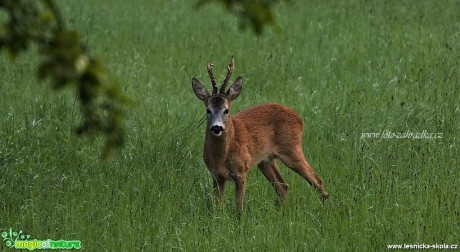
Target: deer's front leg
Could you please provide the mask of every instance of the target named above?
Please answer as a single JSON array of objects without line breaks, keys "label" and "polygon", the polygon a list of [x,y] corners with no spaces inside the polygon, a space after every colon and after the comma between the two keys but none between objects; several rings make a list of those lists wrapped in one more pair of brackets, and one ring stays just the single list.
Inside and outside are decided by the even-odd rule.
[{"label": "deer's front leg", "polygon": [[246,187],[246,175],[244,174],[238,174],[234,176],[232,176],[232,177],[235,183],[236,189],[236,196],[237,212],[240,217],[243,212],[243,204]]},{"label": "deer's front leg", "polygon": [[217,205],[220,201],[224,193],[225,187],[225,179],[221,177],[213,177],[213,188],[215,204]]}]

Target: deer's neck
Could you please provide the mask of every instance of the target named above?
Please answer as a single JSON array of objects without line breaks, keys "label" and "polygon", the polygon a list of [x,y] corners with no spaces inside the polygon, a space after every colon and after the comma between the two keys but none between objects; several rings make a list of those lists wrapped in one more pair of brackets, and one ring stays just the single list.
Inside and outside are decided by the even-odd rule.
[{"label": "deer's neck", "polygon": [[214,136],[207,128],[206,137],[206,151],[210,159],[211,159],[218,164],[222,164],[226,160],[231,147],[232,142],[234,138],[234,129],[233,127],[232,118],[229,118],[228,122],[224,131],[221,136]]}]

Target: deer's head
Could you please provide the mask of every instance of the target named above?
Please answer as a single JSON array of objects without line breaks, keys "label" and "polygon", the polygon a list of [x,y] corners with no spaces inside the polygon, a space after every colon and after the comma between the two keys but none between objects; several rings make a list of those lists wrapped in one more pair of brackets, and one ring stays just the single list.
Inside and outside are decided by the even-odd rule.
[{"label": "deer's head", "polygon": [[242,78],[240,75],[228,90],[226,90],[226,86],[232,74],[234,66],[234,60],[232,55],[230,64],[228,66],[228,72],[226,77],[218,92],[215,78],[212,72],[213,64],[209,61],[207,68],[209,76],[210,76],[213,90],[211,95],[207,90],[196,78],[192,78],[192,87],[195,94],[198,98],[204,102],[206,109],[208,130],[215,136],[221,136],[225,130],[229,119],[229,110],[232,101],[238,97],[242,89]]}]

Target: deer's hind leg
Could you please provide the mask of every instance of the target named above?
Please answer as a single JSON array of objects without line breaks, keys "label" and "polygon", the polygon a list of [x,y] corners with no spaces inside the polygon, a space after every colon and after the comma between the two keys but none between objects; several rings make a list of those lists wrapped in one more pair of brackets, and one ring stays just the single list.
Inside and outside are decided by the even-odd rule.
[{"label": "deer's hind leg", "polygon": [[278,167],[274,158],[272,158],[263,161],[257,165],[263,174],[272,185],[276,191],[279,197],[280,198],[275,201],[275,205],[278,206],[283,203],[284,203],[288,190],[288,186],[285,182],[280,173]]},{"label": "deer's hind leg", "polygon": [[320,194],[323,204],[328,197],[328,193],[324,190],[324,184],[322,179],[313,169],[306,160],[304,156],[303,152],[300,146],[299,147],[290,149],[287,152],[279,153],[279,157],[283,163],[297,173],[306,179],[308,183],[315,187]]}]

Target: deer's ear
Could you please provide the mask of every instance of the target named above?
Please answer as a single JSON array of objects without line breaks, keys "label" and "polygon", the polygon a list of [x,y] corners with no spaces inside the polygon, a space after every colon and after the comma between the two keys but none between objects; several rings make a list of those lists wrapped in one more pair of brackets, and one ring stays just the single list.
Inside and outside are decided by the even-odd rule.
[{"label": "deer's ear", "polygon": [[200,100],[204,101],[208,100],[207,99],[210,95],[208,91],[206,89],[196,78],[192,78],[192,87],[195,94]]},{"label": "deer's ear", "polygon": [[243,79],[241,76],[239,76],[228,90],[226,93],[226,95],[229,101],[232,101],[238,97],[242,89]]}]

